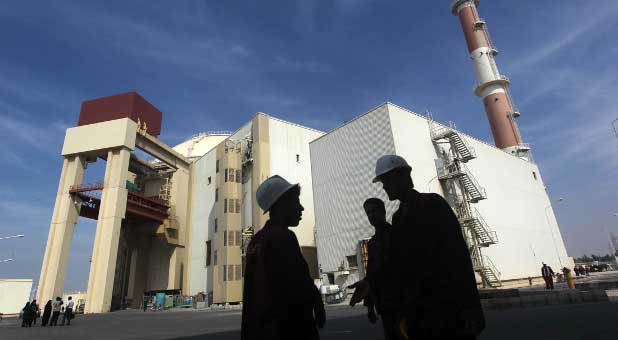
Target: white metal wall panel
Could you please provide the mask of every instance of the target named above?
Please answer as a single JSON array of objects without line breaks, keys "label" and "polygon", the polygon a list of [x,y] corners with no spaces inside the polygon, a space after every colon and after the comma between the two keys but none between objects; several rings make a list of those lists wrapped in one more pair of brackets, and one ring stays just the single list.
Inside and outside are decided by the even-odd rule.
[{"label": "white metal wall panel", "polygon": [[[358,255],[358,241],[369,237],[373,234],[373,229],[368,222],[362,206],[363,202],[370,197],[378,197],[386,201],[386,196],[380,184],[372,183],[377,158],[383,155],[395,153],[395,149],[387,105],[385,104],[379,107],[320,138],[310,144],[316,223],[318,258],[322,272],[335,272],[348,255]],[[387,208],[390,217],[397,205],[388,203]],[[352,275],[347,281],[354,281],[356,275]]]}]

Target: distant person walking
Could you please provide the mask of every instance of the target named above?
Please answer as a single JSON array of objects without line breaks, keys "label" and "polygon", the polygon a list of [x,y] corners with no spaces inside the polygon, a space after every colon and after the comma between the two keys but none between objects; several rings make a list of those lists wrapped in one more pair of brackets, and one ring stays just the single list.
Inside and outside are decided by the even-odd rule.
[{"label": "distant person walking", "polygon": [[52,300],[48,300],[48,301],[44,307],[44,311],[42,317],[42,326],[47,326],[48,322],[49,322],[52,311]]},{"label": "distant person walking", "polygon": [[73,312],[74,302],[71,296],[69,296],[68,299],[62,321],[61,325],[63,326],[65,325],[65,321],[67,321],[67,325],[70,325],[70,322],[72,318],[74,318]]},{"label": "distant person walking", "polygon": [[40,309],[38,304],[37,303],[36,299],[35,299],[31,302],[30,306],[33,313],[33,325],[36,325],[36,321],[39,316],[40,318]]},{"label": "distant person walking", "polygon": [[33,314],[30,302],[27,302],[22,310],[22,323],[21,327],[30,327],[32,326],[33,318]]},{"label": "distant person walking", "polygon": [[56,326],[58,321],[62,306],[63,303],[61,298],[57,297],[55,301],[52,304],[52,315],[50,323],[50,326]]},{"label": "distant person walking", "polygon": [[[364,280],[368,281],[371,288],[370,296],[365,300],[365,304],[368,308],[368,318],[371,323],[375,323],[377,319],[376,312],[381,315],[385,340],[397,340],[401,339],[399,330],[399,326],[397,312],[393,299],[397,299],[397,295],[392,294],[389,284],[390,278],[385,271],[388,259],[388,253],[390,244],[391,226],[386,220],[386,211],[384,202],[378,198],[369,198],[364,202],[363,207],[370,223],[375,229],[375,233],[367,243],[368,253],[367,273]],[[353,285],[348,288],[357,288]]]},{"label": "distant person walking", "polygon": [[325,322],[325,314],[321,296],[310,275],[308,266],[302,255],[296,235],[287,227],[295,227],[299,225],[304,209],[300,202],[300,186],[289,182],[278,175],[274,175],[261,184],[256,191],[257,204],[265,211],[270,213],[270,218],[261,230],[257,232],[248,245],[246,259],[246,269],[244,281],[241,340],[317,340],[319,336],[316,326],[322,328]]},{"label": "distant person walking", "polygon": [[[414,184],[410,176],[411,168],[401,156],[387,155],[377,159],[375,183],[380,181],[390,201],[400,200],[399,208],[392,219],[393,223],[386,271],[392,278],[389,289],[399,295],[397,306],[402,335],[409,339],[474,339],[486,327],[470,256],[459,222],[448,203],[440,195],[420,193],[414,189]],[[371,283],[364,280],[358,282],[350,304],[367,298]],[[425,265],[422,273],[418,272],[415,262]]]},{"label": "distant person walking", "polygon": [[541,269],[542,276],[545,281],[546,285],[546,289],[550,290],[554,290],[554,285],[553,278],[555,274],[551,267],[544,263]]}]

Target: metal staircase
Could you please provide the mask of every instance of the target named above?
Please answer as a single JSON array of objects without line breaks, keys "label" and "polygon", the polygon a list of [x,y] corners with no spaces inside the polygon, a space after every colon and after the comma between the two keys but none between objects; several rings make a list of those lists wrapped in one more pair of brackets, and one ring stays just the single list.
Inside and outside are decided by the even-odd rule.
[{"label": "metal staircase", "polygon": [[[435,123],[429,113],[428,115],[431,139],[438,148],[442,150],[440,162],[437,163],[438,179],[448,188],[453,190],[447,190],[450,202],[458,218],[465,235],[474,270],[480,276],[483,286],[494,288],[501,286],[500,273],[492,262],[487,256],[483,256],[481,249],[497,243],[498,239],[496,232],[493,232],[478,210],[470,205],[487,198],[486,192],[469,170],[465,163],[477,157],[474,149],[470,147],[458,130],[453,122],[449,122],[448,126]],[[448,145],[447,150],[439,145]]]}]

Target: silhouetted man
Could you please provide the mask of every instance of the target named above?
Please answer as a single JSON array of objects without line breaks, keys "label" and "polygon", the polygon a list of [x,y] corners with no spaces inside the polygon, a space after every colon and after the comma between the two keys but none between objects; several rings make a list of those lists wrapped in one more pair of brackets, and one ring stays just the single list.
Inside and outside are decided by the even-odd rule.
[{"label": "silhouetted man", "polygon": [[377,319],[376,312],[381,315],[384,331],[385,340],[399,340],[398,319],[394,304],[390,298],[397,298],[397,296],[390,293],[389,286],[389,279],[388,275],[384,270],[388,257],[388,251],[390,243],[391,226],[386,220],[386,211],[384,202],[377,198],[370,198],[365,201],[363,206],[371,225],[375,228],[375,233],[367,243],[368,255],[367,272],[365,278],[369,283],[371,288],[371,295],[365,300],[365,304],[368,308],[368,316],[371,323],[375,323]]},{"label": "silhouetted man", "polygon": [[246,266],[243,295],[243,302],[241,340],[285,340],[292,339],[311,340],[320,339],[316,326],[323,327],[325,320],[324,308],[320,294],[309,273],[308,265],[302,255],[297,238],[288,228],[298,226],[304,209],[299,200],[300,188],[299,184],[291,184],[280,176],[276,175],[269,178],[257,188],[256,195],[258,205],[266,212],[270,212],[270,218],[263,227],[252,239],[247,249]]},{"label": "silhouetted man", "polygon": [[[447,202],[440,195],[419,193],[414,188],[413,182],[410,176],[411,168],[403,158],[395,155],[386,155],[377,160],[375,182],[381,182],[390,200],[400,200],[400,207],[393,217],[393,227],[386,271],[393,277],[390,289],[400,295],[398,306],[401,326],[409,339],[474,339],[484,328],[485,324],[471,261],[459,222]],[[360,281],[351,302],[359,301],[366,296],[371,283]],[[415,264],[423,264],[425,269],[421,274],[415,270]]]},{"label": "silhouetted man", "polygon": [[554,289],[554,285],[553,278],[555,274],[550,266],[546,266],[548,265],[544,263],[541,269],[542,275],[543,278],[546,284],[546,289],[551,290],[549,289],[553,290]]}]

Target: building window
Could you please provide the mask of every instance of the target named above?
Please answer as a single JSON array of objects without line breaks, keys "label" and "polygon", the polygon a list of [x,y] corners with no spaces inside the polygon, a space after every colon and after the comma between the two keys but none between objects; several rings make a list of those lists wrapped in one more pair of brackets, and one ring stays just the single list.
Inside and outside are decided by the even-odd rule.
[{"label": "building window", "polygon": [[228,277],[228,281],[234,281],[234,265],[227,265],[228,269],[227,268]]},{"label": "building window", "polygon": [[235,231],[231,231],[229,236],[228,239],[229,246],[237,246],[237,244],[235,244],[235,236],[236,232]]},{"label": "building window", "polygon": [[235,280],[237,280],[237,281],[242,279],[241,274],[242,276],[241,269],[241,265],[235,265]]},{"label": "building window", "polygon": [[220,161],[218,160],[216,160],[216,173],[219,173],[219,165]]},{"label": "building window", "polygon": [[208,185],[210,185],[212,183],[212,179],[210,175],[208,178]]},{"label": "building window", "polygon": [[235,201],[236,213],[240,213],[241,209],[240,199],[236,199]]},{"label": "building window", "polygon": [[356,255],[352,255],[350,256],[346,256],[347,261],[350,268],[356,268],[358,266],[357,261],[357,257]]},{"label": "building window", "polygon": [[228,232],[226,231],[224,231],[223,237],[224,235],[224,239],[223,243],[225,247],[226,246],[229,244],[227,244],[228,236],[227,238]]},{"label": "building window", "polygon": [[238,169],[236,171],[236,182],[238,183],[242,183],[242,176],[241,171],[242,170]]},{"label": "building window", "polygon": [[224,209],[224,213],[227,213],[228,209],[227,199],[224,199],[224,205],[223,203]]},{"label": "building window", "polygon": [[218,229],[218,220],[216,217],[214,220],[214,232],[216,233]]},{"label": "building window", "polygon": [[236,246],[241,246],[241,233],[242,232],[238,231],[236,233]]},{"label": "building window", "polygon": [[300,155],[298,154],[296,154],[296,162],[299,163],[300,161]]},{"label": "building window", "polygon": [[234,203],[234,199],[229,199],[228,202],[229,202],[229,206],[228,210],[230,213],[234,213],[235,212],[234,209],[235,205]]},{"label": "building window", "polygon": [[235,182],[235,170],[233,169],[228,169],[229,175],[229,181],[231,182]]},{"label": "building window", "polygon": [[206,267],[211,265],[211,241],[207,241],[205,242],[206,252],[206,264],[205,262]]},{"label": "building window", "polygon": [[219,197],[218,193],[218,191],[219,193],[218,188],[216,188],[215,193],[215,202],[218,202],[218,195]]},{"label": "building window", "polygon": [[214,250],[213,253],[213,264],[216,265],[217,265],[217,250]]},{"label": "building window", "polygon": [[228,168],[224,169],[224,182],[228,182],[228,169],[226,169]]},{"label": "building window", "polygon": [[223,265],[223,281],[227,281],[227,265]]},{"label": "building window", "polygon": [[537,180],[537,176],[535,171],[532,172],[534,180],[536,181]]}]

